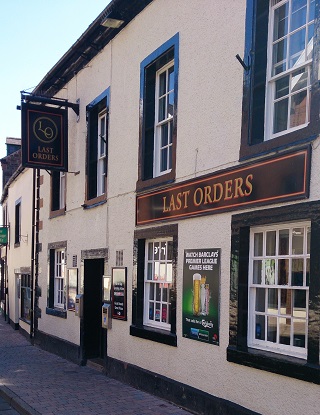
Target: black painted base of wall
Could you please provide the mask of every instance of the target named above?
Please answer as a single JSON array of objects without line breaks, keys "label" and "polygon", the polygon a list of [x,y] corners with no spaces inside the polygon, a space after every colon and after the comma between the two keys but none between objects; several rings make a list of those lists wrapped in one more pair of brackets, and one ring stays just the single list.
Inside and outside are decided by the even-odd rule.
[{"label": "black painted base of wall", "polygon": [[106,372],[107,376],[111,377],[136,388],[157,396],[165,400],[173,403],[196,414],[201,415],[259,415],[259,414],[226,400],[214,396],[189,386],[133,365],[108,357],[107,359]]},{"label": "black painted base of wall", "polygon": [[51,335],[49,335],[40,331],[36,331],[35,336],[33,340],[33,344],[39,347],[44,350],[57,355],[72,362],[80,365],[83,364],[81,356],[80,346],[74,344],[61,339]]},{"label": "black painted base of wall", "polygon": [[10,325],[14,330],[18,330],[19,328],[19,323],[14,323],[10,318],[9,320]]}]

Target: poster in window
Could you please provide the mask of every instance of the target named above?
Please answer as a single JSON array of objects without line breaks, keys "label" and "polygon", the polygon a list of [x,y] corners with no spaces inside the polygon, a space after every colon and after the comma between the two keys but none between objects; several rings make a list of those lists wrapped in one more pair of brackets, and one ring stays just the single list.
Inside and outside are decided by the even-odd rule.
[{"label": "poster in window", "polygon": [[220,284],[221,250],[218,248],[214,249],[211,248],[207,249],[189,249],[184,251],[183,288],[183,337],[215,345],[219,345],[219,294]]},{"label": "poster in window", "polygon": [[112,269],[112,302],[111,304],[112,318],[122,320],[127,320],[127,309],[126,305],[127,295],[127,271],[126,267],[116,267]]},{"label": "poster in window", "polygon": [[67,279],[68,277],[67,286],[67,309],[71,311],[75,311],[75,299],[78,292],[78,269],[76,268],[69,268],[67,271]]}]

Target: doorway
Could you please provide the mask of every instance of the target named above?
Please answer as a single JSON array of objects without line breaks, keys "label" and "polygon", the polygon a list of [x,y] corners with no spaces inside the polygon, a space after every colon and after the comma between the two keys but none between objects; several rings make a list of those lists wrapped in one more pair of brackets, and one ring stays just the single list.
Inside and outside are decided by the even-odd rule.
[{"label": "doorway", "polygon": [[106,336],[105,331],[102,327],[101,323],[102,317],[101,318],[102,296],[102,279],[104,271],[104,261],[103,257],[98,259],[88,259],[84,260],[84,305],[83,314],[84,322],[83,320],[84,328],[84,350],[86,359],[104,359],[106,347]]}]

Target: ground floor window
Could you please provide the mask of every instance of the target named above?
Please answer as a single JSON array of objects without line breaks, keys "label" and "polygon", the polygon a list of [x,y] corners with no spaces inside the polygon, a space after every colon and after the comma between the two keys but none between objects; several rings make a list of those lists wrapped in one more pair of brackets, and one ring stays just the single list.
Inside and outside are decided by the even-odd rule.
[{"label": "ground floor window", "polygon": [[22,274],[21,277],[21,293],[20,297],[21,301],[21,312],[20,314],[22,319],[29,323],[31,322],[31,278],[30,274]]},{"label": "ground floor window", "polygon": [[248,313],[249,317],[248,336],[248,346],[277,352],[304,358],[307,357],[309,285],[310,267],[310,238],[311,228],[310,223],[300,223],[273,225],[265,227],[253,228],[250,231],[249,293]]},{"label": "ground floor window", "polygon": [[302,203],[276,208],[254,211],[249,214],[239,214],[232,217],[231,261],[229,343],[227,354],[228,361],[320,384],[319,348],[320,344],[320,277],[320,202],[316,202]]},{"label": "ground floor window", "polygon": [[61,317],[66,318],[66,272],[67,260],[66,262],[67,254],[67,241],[52,243],[48,244],[48,261],[49,265],[48,286],[48,296],[46,313],[49,314]]},{"label": "ground floor window", "polygon": [[136,275],[135,282],[133,289],[132,322],[130,329],[130,334],[139,337],[175,346],[177,341],[176,334],[176,276],[178,229],[178,225],[169,225],[155,228],[136,230],[135,235],[134,263]]},{"label": "ground floor window", "polygon": [[170,330],[170,308],[171,306],[169,293],[172,286],[172,259],[173,245],[172,240],[160,240],[150,240],[146,241],[146,247],[145,286],[144,317],[144,324],[155,327],[158,327],[166,330]]}]

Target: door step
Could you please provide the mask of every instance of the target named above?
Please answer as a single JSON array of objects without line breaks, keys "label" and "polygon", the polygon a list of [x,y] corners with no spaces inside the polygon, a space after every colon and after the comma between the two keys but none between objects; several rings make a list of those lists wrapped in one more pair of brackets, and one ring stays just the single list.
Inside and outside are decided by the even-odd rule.
[{"label": "door step", "polygon": [[87,366],[93,369],[103,373],[104,371],[105,373],[104,360],[100,358],[95,358],[93,359],[88,359],[87,362]]}]

